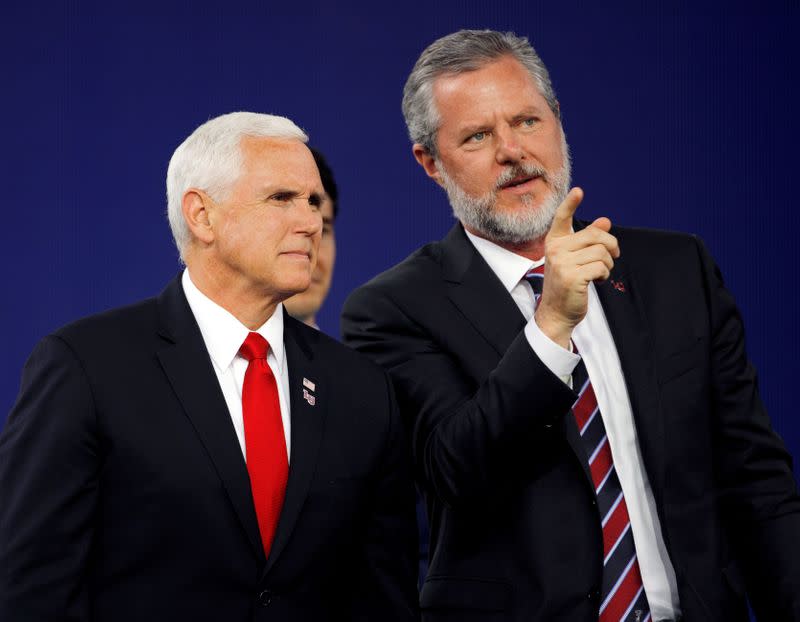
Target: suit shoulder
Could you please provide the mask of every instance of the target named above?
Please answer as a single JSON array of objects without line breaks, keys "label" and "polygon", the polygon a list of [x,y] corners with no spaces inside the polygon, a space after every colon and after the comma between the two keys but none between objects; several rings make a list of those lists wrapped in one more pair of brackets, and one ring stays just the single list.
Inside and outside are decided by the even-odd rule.
[{"label": "suit shoulder", "polygon": [[426,291],[430,289],[434,291],[440,289],[442,253],[441,242],[432,242],[418,249],[397,264],[372,278],[366,283],[355,289],[348,297],[345,307],[354,299],[367,295],[381,294],[392,297],[401,296],[405,293],[419,292],[420,288]]},{"label": "suit shoulder", "polygon": [[620,249],[628,258],[661,262],[672,262],[676,261],[696,263],[698,258],[698,251],[703,248],[703,243],[696,235],[677,231],[632,227],[613,227],[611,233],[617,237],[620,244]]},{"label": "suit shoulder", "polygon": [[699,239],[696,235],[684,232],[641,227],[613,227],[611,233],[627,244],[641,249],[660,250],[676,249],[685,251],[696,248]]},{"label": "suit shoulder", "polygon": [[156,298],[150,298],[135,303],[112,309],[76,320],[54,331],[52,335],[64,341],[74,349],[85,347],[92,344],[102,344],[103,348],[110,349],[116,345],[128,341],[139,342],[144,331],[148,330],[152,334],[157,321],[157,309]]}]

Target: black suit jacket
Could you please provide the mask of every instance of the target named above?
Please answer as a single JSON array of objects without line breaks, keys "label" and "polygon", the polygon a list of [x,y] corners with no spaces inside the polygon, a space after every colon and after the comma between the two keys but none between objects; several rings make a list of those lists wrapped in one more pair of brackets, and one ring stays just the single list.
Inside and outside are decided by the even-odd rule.
[{"label": "black suit jacket", "polygon": [[[323,620],[413,620],[417,618],[414,495],[411,473],[389,379],[379,367],[324,335],[286,316],[284,337],[290,378],[291,456],[285,500],[268,560],[264,558],[245,464],[215,372],[178,277],[155,299],[81,320],[41,340],[25,366],[20,394],[0,438],[0,618],[3,622],[30,621]],[[303,397],[303,378],[315,383],[313,406]]]},{"label": "black suit jacket", "polygon": [[[521,331],[525,322],[514,301],[457,225],[443,241],[428,245],[352,294],[345,305],[342,322],[344,340],[390,370],[403,414],[413,422],[413,447],[417,474],[426,492],[431,526],[430,571],[420,596],[424,620],[596,621],[602,570],[602,533],[586,458],[570,408],[577,396],[537,358]],[[632,406],[641,450],[670,557],[676,572],[685,620],[746,620],[743,572],[755,606],[764,621],[800,619],[800,506],[787,452],[773,431],[758,396],[755,372],[745,356],[741,319],[710,257],[696,237],[680,234],[619,228],[611,232],[619,238],[621,254],[608,281],[596,287],[618,351]]]}]

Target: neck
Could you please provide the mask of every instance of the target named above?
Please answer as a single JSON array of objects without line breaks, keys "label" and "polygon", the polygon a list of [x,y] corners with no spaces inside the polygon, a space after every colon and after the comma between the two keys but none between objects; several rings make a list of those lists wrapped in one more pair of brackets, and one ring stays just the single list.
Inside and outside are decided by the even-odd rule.
[{"label": "neck", "polygon": [[221,278],[212,271],[200,269],[187,263],[191,280],[200,292],[233,315],[236,319],[250,330],[254,331],[261,327],[274,313],[277,306],[281,299],[256,290],[252,287],[241,287],[231,286],[231,279]]},{"label": "neck", "polygon": [[545,240],[545,236],[532,240],[525,241],[517,244],[494,240],[466,225],[463,225],[465,229],[475,236],[485,239],[511,252],[531,260],[532,261],[540,261],[544,256]]}]

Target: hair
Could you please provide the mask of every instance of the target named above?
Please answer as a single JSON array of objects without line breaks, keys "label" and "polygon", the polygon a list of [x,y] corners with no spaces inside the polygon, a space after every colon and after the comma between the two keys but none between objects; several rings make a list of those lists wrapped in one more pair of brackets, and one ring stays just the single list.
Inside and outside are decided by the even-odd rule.
[{"label": "hair", "polygon": [[560,119],[559,107],[549,74],[543,62],[525,37],[520,37],[510,32],[503,33],[490,30],[460,30],[435,41],[423,51],[413,68],[406,82],[403,93],[402,109],[411,142],[422,145],[431,155],[436,156],[436,134],[439,128],[440,118],[433,98],[433,84],[438,77],[474,71],[493,61],[505,56],[511,56],[521,63],[528,71],[556,118]]},{"label": "hair", "polygon": [[182,212],[183,195],[191,188],[203,190],[215,201],[224,200],[241,174],[244,161],[241,145],[243,137],[261,137],[298,140],[305,143],[308,139],[307,135],[289,119],[279,116],[248,112],[234,112],[211,119],[200,126],[176,148],[170,160],[166,177],[167,199],[167,214],[174,240],[183,262],[185,248],[192,237]]},{"label": "hair", "polygon": [[338,214],[338,188],[334,178],[333,172],[322,153],[314,147],[309,147],[318,168],[322,184],[326,193],[331,201],[334,221]]}]

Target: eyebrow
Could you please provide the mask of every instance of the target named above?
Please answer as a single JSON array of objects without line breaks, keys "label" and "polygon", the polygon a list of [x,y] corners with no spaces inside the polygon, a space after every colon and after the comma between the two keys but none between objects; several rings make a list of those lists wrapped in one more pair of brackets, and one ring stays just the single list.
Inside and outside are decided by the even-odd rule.
[{"label": "eyebrow", "polygon": [[[523,109],[523,110],[512,117],[512,122],[518,122],[532,116],[538,116],[542,114],[541,108],[535,105],[533,105]],[[476,123],[472,124],[469,124],[460,129],[460,134],[468,136],[481,131],[484,131],[493,124],[491,123]]]},{"label": "eyebrow", "polygon": [[528,108],[519,114],[515,115],[512,119],[513,122],[519,122],[531,117],[532,116],[537,116],[541,115],[541,111],[537,108]]},{"label": "eyebrow", "polygon": [[[277,187],[279,188],[264,188],[264,195],[269,196],[280,195],[284,195],[293,199],[301,196],[305,193],[295,189],[285,188]],[[321,205],[325,195],[324,193],[316,192],[311,192],[308,199],[310,203],[317,205]]]}]

